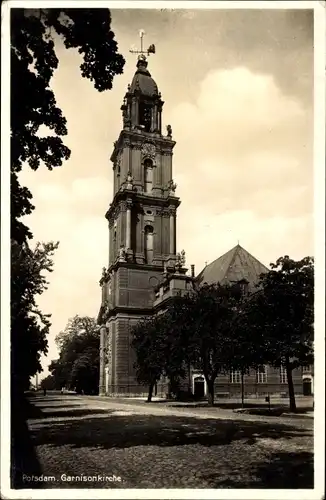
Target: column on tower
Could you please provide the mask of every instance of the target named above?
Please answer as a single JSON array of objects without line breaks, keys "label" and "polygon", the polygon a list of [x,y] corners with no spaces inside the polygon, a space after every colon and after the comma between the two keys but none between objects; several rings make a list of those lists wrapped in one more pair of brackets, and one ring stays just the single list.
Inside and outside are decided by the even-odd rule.
[{"label": "column on tower", "polygon": [[138,112],[139,114],[138,105],[138,101],[136,97],[133,97],[132,100],[132,114],[131,112],[132,118],[132,122],[134,125],[138,125],[139,123],[139,117]]},{"label": "column on tower", "polygon": [[126,206],[126,250],[130,250],[131,248],[131,212],[132,202],[129,200],[128,199]]},{"label": "column on tower", "polygon": [[157,132],[158,128],[157,121],[157,105],[156,103],[153,107],[152,112],[152,120],[151,129],[153,132]]},{"label": "column on tower", "polygon": [[106,327],[103,323],[100,327],[100,374],[99,391],[100,395],[105,395],[105,370],[106,358],[105,353],[106,333]]},{"label": "column on tower", "polygon": [[170,255],[174,255],[175,253],[175,210],[172,208],[171,208],[169,214],[170,212],[170,233],[169,237],[170,245]]}]

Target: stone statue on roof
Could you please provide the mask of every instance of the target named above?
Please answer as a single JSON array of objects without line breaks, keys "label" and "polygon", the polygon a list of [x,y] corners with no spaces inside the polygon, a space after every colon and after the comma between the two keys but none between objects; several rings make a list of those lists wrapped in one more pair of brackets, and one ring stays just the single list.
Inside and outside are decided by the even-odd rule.
[{"label": "stone statue on roof", "polygon": [[176,190],[177,186],[177,184],[171,179],[168,183],[168,189],[169,187],[170,194],[174,194]]},{"label": "stone statue on roof", "polygon": [[126,178],[126,183],[127,183],[126,187],[127,189],[132,190],[133,188],[133,178],[130,171],[129,170]]}]

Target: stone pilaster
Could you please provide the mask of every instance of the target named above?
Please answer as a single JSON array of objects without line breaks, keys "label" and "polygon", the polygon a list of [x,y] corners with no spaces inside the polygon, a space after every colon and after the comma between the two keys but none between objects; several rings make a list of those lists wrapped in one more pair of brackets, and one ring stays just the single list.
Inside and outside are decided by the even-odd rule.
[{"label": "stone pilaster", "polygon": [[106,334],[106,329],[105,325],[101,325],[100,328],[100,372],[99,391],[99,395],[105,395],[106,390],[105,387],[105,356]]},{"label": "stone pilaster", "polygon": [[170,209],[170,231],[169,238],[170,246],[169,251],[170,249],[170,255],[174,255],[175,253],[175,211],[174,209]]},{"label": "stone pilaster", "polygon": [[131,203],[127,203],[126,210],[126,250],[130,250],[131,248]]}]

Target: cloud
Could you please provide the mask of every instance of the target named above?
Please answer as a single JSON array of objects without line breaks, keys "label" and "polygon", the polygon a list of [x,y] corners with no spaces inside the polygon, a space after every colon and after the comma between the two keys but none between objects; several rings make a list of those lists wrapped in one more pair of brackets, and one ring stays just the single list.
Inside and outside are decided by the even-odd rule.
[{"label": "cloud", "polygon": [[[200,85],[196,102],[184,102],[174,108],[171,114],[174,136],[177,141],[174,159],[175,176],[179,186],[178,193],[186,204],[195,196],[198,202],[216,211],[242,209],[249,209],[258,214],[286,216],[292,216],[294,205],[297,214],[312,211],[312,132],[308,130],[311,117],[300,101],[283,94],[277,86],[272,76],[254,73],[243,67],[226,70],[215,70],[205,76]],[[295,204],[288,201],[294,196]]]},{"label": "cloud", "polygon": [[198,274],[207,262],[211,262],[235,246],[239,242],[243,247],[268,266],[272,262],[282,255],[287,254],[298,260],[310,252],[305,250],[312,250],[312,244],[307,244],[307,240],[312,242],[313,236],[313,230],[311,217],[307,216],[291,218],[286,218],[275,216],[263,218],[249,210],[229,211],[218,214],[210,214],[204,209],[191,210],[185,224],[179,217],[178,226],[178,234],[179,248],[186,248],[187,265],[196,264],[196,273]]},{"label": "cloud", "polygon": [[[54,256],[54,271],[50,278],[50,285],[48,291],[40,298],[47,310],[53,310],[59,302],[61,309],[60,320],[57,328],[62,329],[69,317],[75,314],[87,314],[96,315],[99,307],[99,288],[98,284],[102,267],[107,264],[108,248],[108,225],[104,215],[108,197],[109,182],[99,176],[90,178],[76,179],[68,186],[58,184],[44,183],[36,184],[33,189],[35,203],[38,208],[33,214],[26,219],[33,233],[35,242],[39,240],[46,241],[51,240],[60,241],[59,247]],[[59,333],[55,326],[52,333]],[[67,310],[67,315],[63,315],[63,309]]]},{"label": "cloud", "polygon": [[177,142],[174,157],[174,173],[178,186],[177,193],[182,201],[178,217],[178,247],[188,250],[188,264],[197,263],[199,272],[205,261],[212,261],[236,245],[238,241],[266,264],[287,252],[296,259],[313,252],[312,223],[313,192],[312,145],[311,112],[298,100],[281,92],[272,76],[253,72],[243,67],[211,71],[203,79],[199,86],[197,97],[193,102],[182,102],[172,110],[170,119],[173,126],[173,134]]}]

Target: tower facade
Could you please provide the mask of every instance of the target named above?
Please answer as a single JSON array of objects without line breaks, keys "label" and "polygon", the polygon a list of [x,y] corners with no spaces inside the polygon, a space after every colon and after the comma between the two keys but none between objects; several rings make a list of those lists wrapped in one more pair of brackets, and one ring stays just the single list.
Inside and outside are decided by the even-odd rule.
[{"label": "tower facade", "polygon": [[172,139],[172,128],[167,125],[167,135],[162,135],[162,118],[163,102],[157,86],[148,70],[145,56],[141,55],[138,59],[136,72],[123,100],[122,109],[122,129],[114,147],[111,157],[113,165],[113,199],[105,216],[108,221],[109,235],[109,258],[108,269],[104,269],[101,281],[102,293],[102,304],[98,320],[101,326],[100,394],[115,395],[128,395],[145,393],[147,389],[140,387],[136,380],[134,366],[135,356],[131,348],[131,327],[142,317],[152,314],[155,297],[154,289],[162,280],[163,272],[174,269],[176,258],[176,215],[180,200],[175,195],[175,185],[172,178],[172,156],[175,143]]}]

